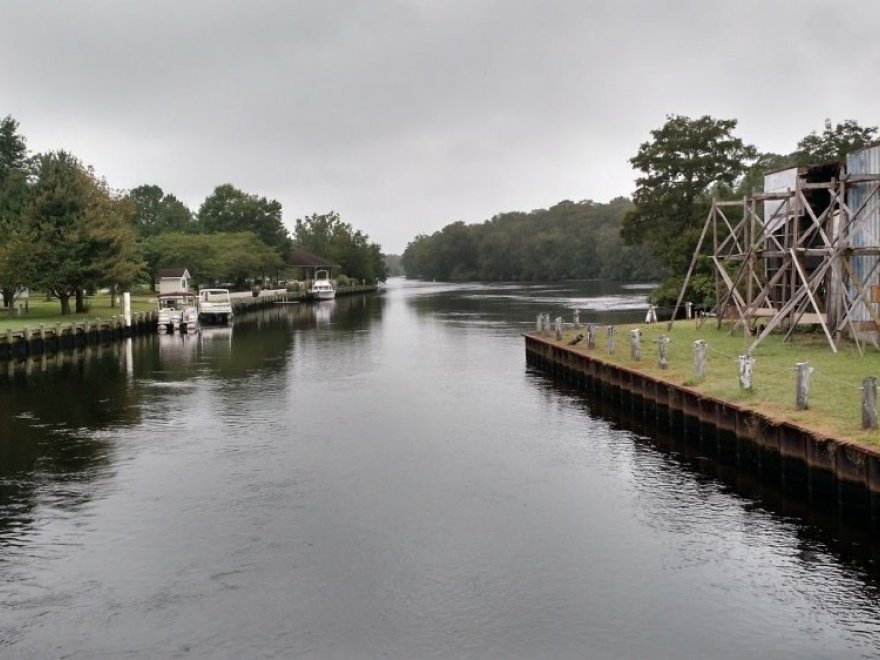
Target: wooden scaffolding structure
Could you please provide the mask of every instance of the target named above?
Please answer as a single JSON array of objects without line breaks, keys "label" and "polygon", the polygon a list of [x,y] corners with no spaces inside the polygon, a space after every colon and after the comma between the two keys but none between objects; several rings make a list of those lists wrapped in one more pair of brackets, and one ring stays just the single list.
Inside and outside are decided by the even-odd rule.
[{"label": "wooden scaffolding structure", "polygon": [[717,201],[711,207],[672,315],[675,320],[696,265],[710,240],[716,291],[716,320],[719,327],[725,318],[734,321],[732,332],[741,326],[745,335],[754,337],[747,351],[751,353],[771,332],[785,328],[787,341],[798,324],[820,325],[834,353],[844,331],[853,338],[861,355],[865,339],[878,346],[880,281],[880,173],[848,175],[838,171],[838,176],[819,182],[798,175],[795,187],[780,191],[761,193],[736,201]]}]

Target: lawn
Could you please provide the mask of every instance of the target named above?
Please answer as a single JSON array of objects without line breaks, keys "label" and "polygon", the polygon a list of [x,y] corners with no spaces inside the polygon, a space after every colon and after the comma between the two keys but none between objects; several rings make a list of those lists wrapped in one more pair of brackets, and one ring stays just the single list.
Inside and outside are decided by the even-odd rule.
[{"label": "lawn", "polygon": [[[33,296],[29,298],[26,311],[18,309],[24,306],[24,301],[17,301],[12,315],[6,311],[0,311],[0,331],[11,330],[16,331],[25,327],[36,328],[41,324],[49,326],[59,322],[65,324],[73,322],[92,321],[99,319],[109,319],[122,314],[121,296],[118,297],[116,307],[111,307],[109,294],[98,294],[87,298],[88,312],[61,316],[60,303],[57,299],[48,300],[43,296]],[[132,294],[131,299],[132,314],[156,309],[156,294]],[[74,303],[71,299],[71,308]]]},{"label": "lawn", "polygon": [[[880,351],[873,347],[865,347],[865,356],[860,356],[854,344],[843,341],[834,354],[821,331],[796,332],[789,342],[783,342],[783,335],[770,335],[754,352],[753,388],[745,391],[739,387],[737,357],[745,352],[753,339],[743,337],[741,328],[733,335],[728,327],[717,328],[714,320],[697,327],[696,321],[677,321],[669,331],[666,323],[617,326],[614,355],[608,355],[605,327],[597,329],[595,349],[587,350],[583,342],[574,347],[600,360],[622,365],[660,379],[758,411],[773,419],[791,421],[820,434],[880,447],[880,431],[861,429],[861,384],[866,376],[880,376]],[[810,377],[809,410],[799,411],[795,409],[795,364],[806,361],[814,370]],[[706,377],[698,382],[694,376],[693,341],[704,339],[708,345]],[[671,339],[667,347],[668,368],[662,371],[657,365],[657,340],[661,334]],[[635,361],[630,357],[629,330],[641,329],[641,360]],[[570,327],[565,329],[563,342],[567,342],[577,333],[585,333],[585,329],[576,330]]]}]

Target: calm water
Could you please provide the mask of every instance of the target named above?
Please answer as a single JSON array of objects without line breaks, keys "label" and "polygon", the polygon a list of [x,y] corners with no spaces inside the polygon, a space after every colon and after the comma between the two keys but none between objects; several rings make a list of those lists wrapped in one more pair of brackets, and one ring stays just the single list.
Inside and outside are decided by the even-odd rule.
[{"label": "calm water", "polygon": [[323,658],[868,657],[880,654],[879,546],[869,531],[681,448],[676,441],[528,371],[520,332],[532,328],[536,313],[581,307],[583,320],[632,319],[644,314],[643,290],[606,285],[539,287],[420,284],[395,281],[385,295],[290,307],[236,320],[233,330],[216,330],[191,337],[156,337],[9,369],[0,386],[0,654],[14,658],[303,657]]}]

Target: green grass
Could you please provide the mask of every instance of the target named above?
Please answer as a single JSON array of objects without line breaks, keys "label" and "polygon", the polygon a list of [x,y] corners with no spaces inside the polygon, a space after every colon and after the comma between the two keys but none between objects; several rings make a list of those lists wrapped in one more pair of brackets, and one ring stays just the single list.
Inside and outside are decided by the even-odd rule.
[{"label": "green grass", "polygon": [[[110,306],[110,297],[106,293],[87,297],[88,312],[61,316],[60,301],[53,299],[48,301],[42,296],[32,296],[27,303],[28,311],[20,314],[15,313],[11,315],[5,310],[0,311],[0,330],[4,331],[8,329],[15,331],[28,327],[33,329],[42,324],[49,326],[59,322],[65,324],[73,322],[92,321],[96,319],[109,319],[122,314],[121,295],[117,300],[116,308]],[[156,294],[133,294],[131,298],[132,313],[156,309]],[[16,311],[19,304],[23,305],[23,301],[16,301]],[[71,308],[75,302],[71,300]]]},{"label": "green grass", "polygon": [[[772,335],[763,341],[753,354],[755,360],[751,390],[741,390],[738,380],[737,356],[744,353],[753,340],[743,336],[741,328],[732,335],[728,327],[717,328],[713,319],[696,328],[696,321],[679,321],[668,331],[666,323],[617,326],[615,355],[608,355],[604,329],[598,329],[595,349],[588,351],[583,342],[574,347],[600,360],[621,365],[678,385],[758,411],[775,420],[795,422],[820,434],[876,447],[880,446],[880,432],[861,429],[861,381],[868,376],[880,376],[880,351],[869,346],[861,358],[854,344],[843,341],[837,354],[833,353],[822,331],[796,332],[789,342],[783,343],[783,335]],[[810,380],[809,411],[795,410],[795,364],[806,361],[815,369]],[[693,341],[703,338],[708,344],[706,377],[699,382],[694,378]],[[668,368],[662,371],[657,365],[657,339],[662,333],[671,339],[667,347]],[[641,360],[635,361],[630,357],[629,329],[641,328]],[[564,333],[563,344],[577,333],[573,328]]]}]

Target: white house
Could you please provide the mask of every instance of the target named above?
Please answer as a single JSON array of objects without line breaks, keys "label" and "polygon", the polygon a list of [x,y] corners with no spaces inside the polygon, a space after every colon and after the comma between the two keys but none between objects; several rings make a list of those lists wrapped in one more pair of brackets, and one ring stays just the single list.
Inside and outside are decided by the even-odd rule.
[{"label": "white house", "polygon": [[159,293],[170,293],[190,290],[191,276],[187,269],[182,267],[177,267],[173,268],[161,269],[158,271],[159,283]]}]

